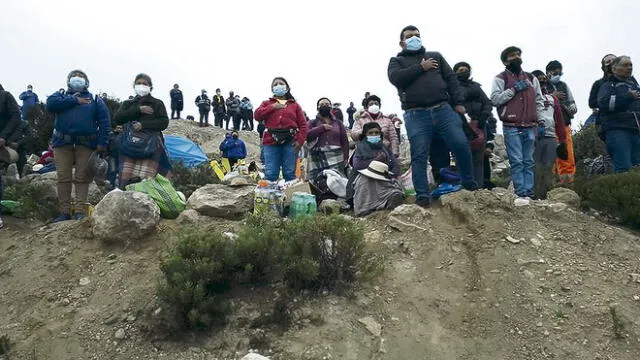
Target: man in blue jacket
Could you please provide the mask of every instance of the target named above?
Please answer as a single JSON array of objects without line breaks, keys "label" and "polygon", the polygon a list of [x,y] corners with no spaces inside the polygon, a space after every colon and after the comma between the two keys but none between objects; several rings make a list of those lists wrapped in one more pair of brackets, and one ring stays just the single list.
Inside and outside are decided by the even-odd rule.
[{"label": "man in blue jacket", "polygon": [[403,109],[406,128],[411,147],[412,177],[416,195],[416,204],[424,207],[430,205],[430,197],[427,170],[430,148],[434,135],[438,134],[455,155],[458,169],[462,178],[462,185],[469,190],[476,190],[477,186],[473,176],[472,156],[468,140],[463,130],[461,116],[467,113],[463,105],[465,100],[456,75],[440,52],[426,51],[422,44],[419,30],[414,26],[407,26],[401,31],[400,40],[401,52],[395,57],[391,58],[388,67],[388,76],[391,83],[397,88]]},{"label": "man in blue jacket", "polygon": [[235,131],[231,133],[227,133],[225,140],[221,143],[219,147],[223,157],[229,159],[229,162],[232,168],[239,160],[245,159],[247,154],[246,147],[244,142],[238,138],[238,133],[239,132]]},{"label": "man in blue jacket", "polygon": [[36,93],[34,93],[32,85],[27,85],[27,91],[20,94],[19,99],[23,101],[22,112],[22,120],[27,121],[29,114],[35,105],[39,104],[39,99]]},{"label": "man in blue jacket", "polygon": [[[71,197],[72,185],[76,187],[75,219],[79,220],[85,217],[88,192],[90,183],[93,179],[89,176],[89,159],[94,151],[105,153],[109,144],[110,124],[110,116],[107,106],[100,97],[95,97],[88,91],[89,83],[88,77],[83,71],[73,70],[67,77],[68,90],[63,94],[56,92],[47,98],[46,106],[47,110],[55,115],[55,123],[51,142],[54,153],[58,182],[57,186],[60,214],[54,221],[58,222],[72,219],[72,204]],[[75,164],[75,177],[72,175]]]}]

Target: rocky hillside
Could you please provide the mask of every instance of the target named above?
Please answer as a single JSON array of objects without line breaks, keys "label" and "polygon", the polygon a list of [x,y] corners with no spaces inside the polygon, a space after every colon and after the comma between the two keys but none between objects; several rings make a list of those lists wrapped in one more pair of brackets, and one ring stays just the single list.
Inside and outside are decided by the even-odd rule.
[{"label": "rocky hillside", "polygon": [[[91,236],[90,221],[42,227],[11,220],[0,234],[0,332],[9,338],[12,350],[4,359],[241,359],[251,348],[273,360],[374,359],[528,360],[533,359],[637,359],[640,348],[640,239],[637,234],[607,224],[575,210],[576,198],[569,193],[557,192],[550,202],[539,202],[527,207],[513,208],[513,197],[502,188],[492,191],[462,192],[442,197],[442,205],[426,211],[408,204],[390,213],[378,213],[360,221],[365,225],[368,246],[385,255],[386,269],[382,277],[346,296],[300,294],[295,303],[294,326],[286,330],[260,325],[259,321],[272,307],[279,295],[270,288],[248,288],[234,295],[235,310],[226,326],[205,333],[167,334],[153,325],[163,311],[156,303],[155,290],[159,274],[159,258],[172,243],[170,234],[188,219],[161,222],[156,233],[117,245],[106,245]],[[241,223],[195,215],[216,231],[233,233]],[[213,142],[218,131],[206,129],[205,133]],[[172,129],[182,129],[173,122]]]}]

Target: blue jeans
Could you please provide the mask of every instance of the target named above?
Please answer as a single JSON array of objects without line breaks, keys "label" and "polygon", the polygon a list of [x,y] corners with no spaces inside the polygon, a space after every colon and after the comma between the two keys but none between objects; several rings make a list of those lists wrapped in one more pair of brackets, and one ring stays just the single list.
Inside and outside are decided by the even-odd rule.
[{"label": "blue jeans", "polygon": [[610,130],[606,132],[606,139],[607,151],[612,156],[615,174],[629,171],[632,167],[640,165],[640,135],[635,134],[627,130]]},{"label": "blue jeans", "polygon": [[455,155],[458,169],[462,178],[462,185],[468,189],[474,190],[478,187],[473,178],[472,159],[469,143],[463,130],[460,116],[447,103],[438,108],[427,110],[407,110],[404,115],[406,128],[411,147],[412,179],[418,200],[429,200],[429,187],[427,173],[427,163],[434,134],[438,134]]},{"label": "blue jeans", "polygon": [[511,176],[514,186],[516,195],[520,197],[529,197],[534,196],[534,181],[535,175],[534,171],[535,167],[534,152],[535,148],[536,128],[524,128],[524,129],[509,127],[504,127],[503,132],[511,170]]},{"label": "blue jeans", "polygon": [[296,180],[296,176],[295,172],[297,156],[294,145],[292,144],[287,144],[283,145],[265,145],[263,146],[265,165],[265,179],[272,182],[278,180],[281,167],[285,182],[286,181]]}]

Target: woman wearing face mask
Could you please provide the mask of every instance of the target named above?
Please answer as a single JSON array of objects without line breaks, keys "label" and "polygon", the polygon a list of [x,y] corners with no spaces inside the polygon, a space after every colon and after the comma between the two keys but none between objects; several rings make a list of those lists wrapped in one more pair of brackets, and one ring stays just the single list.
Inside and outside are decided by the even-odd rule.
[{"label": "woman wearing face mask", "polygon": [[165,105],[162,101],[151,96],[153,87],[151,79],[147,74],[138,74],[134,81],[134,89],[136,96],[131,100],[124,101],[114,117],[114,122],[118,125],[123,125],[135,133],[143,133],[148,141],[154,140],[155,148],[152,154],[138,154],[126,151],[122,147],[120,151],[121,157],[120,188],[124,189],[126,185],[146,179],[155,177],[159,173],[166,176],[170,169],[166,152],[163,144],[162,131],[167,128],[169,121]]},{"label": "woman wearing face mask", "polygon": [[318,201],[328,198],[322,194],[320,190],[324,186],[318,186],[324,170],[335,170],[342,176],[346,176],[345,168],[347,165],[349,154],[349,143],[345,127],[342,122],[335,118],[331,113],[331,101],[327,98],[320,98],[317,102],[318,116],[309,123],[309,129],[307,137],[309,148],[308,179],[317,191],[314,192]]},{"label": "woman wearing face mask", "polygon": [[[72,219],[72,202],[71,198],[72,186],[75,185],[76,192],[75,213],[74,219],[79,220],[85,218],[89,185],[92,179],[88,173],[89,158],[95,150],[104,154],[109,143],[110,121],[110,115],[107,107],[100,97],[95,97],[88,91],[89,83],[87,75],[79,70],[73,70],[67,77],[68,90],[64,92],[56,92],[47,98],[46,109],[57,116],[51,142],[54,153],[58,182],[57,187],[60,215],[53,221],[58,222]],[[75,177],[73,177],[73,170],[75,166]]]},{"label": "woman wearing face mask", "polygon": [[[347,188],[347,201],[353,205],[357,216],[364,216],[374,211],[397,206],[404,200],[403,192],[397,181],[400,171],[399,165],[391,151],[383,142],[384,135],[381,126],[375,122],[365,124],[351,160],[353,169],[349,177]],[[374,179],[360,173],[369,169],[373,162],[378,168],[382,163],[388,172],[383,175],[387,179]]]},{"label": "woman wearing face mask", "polygon": [[289,182],[296,179],[296,167],[297,155],[305,141],[307,136],[307,121],[300,106],[291,94],[289,85],[283,77],[276,77],[271,84],[273,97],[263,102],[256,110],[254,116],[257,121],[263,122],[265,129],[262,140],[264,153],[265,173],[266,180],[277,181],[281,170],[285,181]]},{"label": "woman wearing face mask", "polygon": [[363,130],[362,131],[364,125],[371,122],[375,122],[379,124],[383,133],[384,145],[388,147],[396,158],[399,157],[399,141],[395,126],[392,120],[380,112],[381,99],[377,95],[372,95],[367,98],[367,106],[361,117],[356,121],[351,132],[352,139],[355,141],[359,140]]}]

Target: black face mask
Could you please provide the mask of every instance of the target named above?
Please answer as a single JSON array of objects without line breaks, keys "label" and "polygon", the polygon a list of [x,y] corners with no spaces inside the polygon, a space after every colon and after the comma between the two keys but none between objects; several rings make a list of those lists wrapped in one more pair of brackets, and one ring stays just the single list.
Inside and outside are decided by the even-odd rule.
[{"label": "black face mask", "polygon": [[470,72],[466,71],[467,72],[456,73],[458,80],[463,82],[469,80],[470,76]]},{"label": "black face mask", "polygon": [[318,111],[321,116],[326,117],[330,116],[331,111],[331,107],[329,106],[322,106],[318,108]]},{"label": "black face mask", "polygon": [[506,68],[510,71],[517,74],[521,72],[522,70],[521,66],[522,64],[522,60],[520,59],[513,59],[515,60],[510,61]]}]

